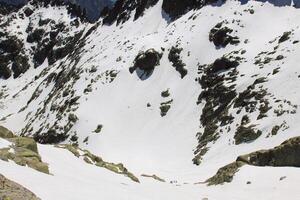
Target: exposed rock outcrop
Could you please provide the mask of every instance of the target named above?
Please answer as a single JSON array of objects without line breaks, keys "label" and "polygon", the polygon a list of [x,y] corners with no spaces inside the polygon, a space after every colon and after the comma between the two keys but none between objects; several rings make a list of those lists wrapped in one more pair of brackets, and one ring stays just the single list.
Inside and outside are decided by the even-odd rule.
[{"label": "exposed rock outcrop", "polygon": [[222,22],[220,23],[219,23],[212,29],[211,30],[209,36],[209,41],[213,42],[215,46],[220,47],[225,47],[229,44],[234,45],[234,44],[238,44],[240,42],[238,37],[230,35],[233,31],[233,30],[225,26],[224,27]]},{"label": "exposed rock outcrop", "polygon": [[254,152],[249,154],[243,155],[238,157],[235,162],[229,164],[219,169],[215,175],[207,180],[208,185],[216,185],[231,182],[236,172],[238,172],[240,168],[246,164],[256,166],[261,166],[284,167],[300,167],[300,137],[296,137],[287,140],[280,145],[274,148],[267,150],[262,150]]},{"label": "exposed rock outcrop", "polygon": [[140,0],[136,1],[126,0],[117,0],[112,9],[108,8],[107,8],[102,11],[103,23],[107,25],[111,25],[115,22],[118,24],[122,24],[130,18],[132,12],[135,12],[134,16],[134,20],[138,19],[139,17],[143,15],[145,10],[155,5],[158,1],[159,0]]},{"label": "exposed rock outcrop", "polygon": [[[202,77],[198,79],[199,83],[203,89],[201,93],[198,98],[198,105],[205,100],[205,104],[202,110],[202,114],[200,118],[201,126],[205,131],[197,133],[199,143],[195,152],[195,157],[193,160],[194,163],[198,165],[200,164],[203,156],[208,150],[207,144],[211,142],[215,141],[220,137],[220,133],[218,130],[219,127],[223,127],[228,125],[232,123],[234,118],[229,112],[229,110],[234,99],[236,98],[237,94],[234,83],[237,77],[238,73],[236,68],[239,64],[240,59],[237,57],[230,58],[227,56],[223,56],[210,65],[199,66],[199,71],[204,72]],[[226,85],[225,82],[229,80],[231,84]]]},{"label": "exposed rock outcrop", "polygon": [[187,75],[188,72],[186,68],[185,69],[186,64],[184,63],[183,62],[180,56],[181,53],[183,49],[181,48],[175,47],[173,46],[170,51],[168,57],[169,61],[170,61],[175,69],[180,73],[182,79],[183,78]]},{"label": "exposed rock outcrop", "polygon": [[40,200],[37,196],[30,191],[22,186],[8,179],[7,178],[0,174],[0,199],[3,200]]},{"label": "exposed rock outcrop", "polygon": [[227,183],[232,181],[234,176],[243,165],[245,165],[245,163],[240,161],[236,162],[234,162],[227,165],[219,169],[215,175],[207,180],[208,185],[215,185],[222,184],[227,182]]},{"label": "exposed rock outcrop", "polygon": [[218,1],[216,0],[164,0],[163,3],[162,7],[163,9],[169,16],[172,20],[179,18],[181,16],[191,10],[194,9],[200,8],[208,4],[214,3]]},{"label": "exposed rock outcrop", "polygon": [[236,144],[238,145],[242,143],[245,143],[250,142],[256,140],[260,135],[261,137],[262,132],[259,130],[255,130],[255,126],[254,125],[246,126],[242,126],[242,125],[238,127],[234,137],[235,141]]},{"label": "exposed rock outcrop", "polygon": [[117,164],[104,161],[101,157],[98,156],[93,154],[87,150],[83,150],[73,145],[57,145],[56,147],[65,149],[69,151],[75,156],[79,158],[81,158],[88,164],[96,165],[96,166],[104,168],[118,174],[121,174],[131,179],[132,181],[137,182],[139,183],[139,179],[132,173],[126,168],[124,166],[121,162]]},{"label": "exposed rock outcrop", "polygon": [[144,52],[140,52],[135,58],[133,67],[130,68],[130,72],[132,73],[134,71],[138,68],[141,70],[148,72],[150,72],[154,70],[154,68],[160,64],[160,60],[162,55],[159,53],[154,49],[148,49],[148,50]]},{"label": "exposed rock outcrop", "polygon": [[8,161],[10,160],[21,166],[27,166],[36,170],[44,173],[49,174],[49,171],[48,166],[46,163],[42,162],[41,156],[39,155],[38,148],[36,143],[32,138],[15,136],[12,132],[5,128],[1,126],[0,127],[0,137],[9,141],[11,144],[9,147],[0,149],[0,159],[4,161]]},{"label": "exposed rock outcrop", "polygon": [[296,137],[288,140],[287,140],[280,145],[272,149],[266,150],[262,150],[251,153],[246,155],[240,156],[237,159],[237,161],[241,161],[246,163],[250,165],[261,166],[268,166],[281,167],[285,166],[296,167],[300,167],[300,137]]},{"label": "exposed rock outcrop", "polygon": [[15,137],[13,133],[11,131],[6,128],[2,126],[0,126],[0,137],[6,139]]}]

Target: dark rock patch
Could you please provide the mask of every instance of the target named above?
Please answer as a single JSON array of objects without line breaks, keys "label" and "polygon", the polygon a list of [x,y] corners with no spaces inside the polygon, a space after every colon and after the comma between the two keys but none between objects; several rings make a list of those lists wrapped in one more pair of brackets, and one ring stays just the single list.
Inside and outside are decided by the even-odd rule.
[{"label": "dark rock patch", "polygon": [[234,138],[235,140],[235,144],[238,145],[243,143],[247,143],[251,142],[255,140],[259,137],[261,136],[262,132],[259,130],[255,130],[253,125],[251,126],[244,126],[242,125],[237,128]]},{"label": "dark rock patch", "polygon": [[168,112],[171,108],[171,103],[172,105],[173,100],[172,100],[165,102],[161,103],[160,109],[161,113],[160,111],[161,118],[162,117],[166,116]]},{"label": "dark rock patch", "polygon": [[[163,3],[162,8],[164,12],[168,14],[171,19],[174,20],[180,17],[185,14],[189,11],[194,9],[198,9],[203,7],[203,6],[217,2],[217,0],[205,0],[201,1],[197,0],[164,0]],[[222,0],[222,2],[225,2],[225,0]]]},{"label": "dark rock patch", "polygon": [[7,65],[2,63],[0,59],[0,78],[6,79],[10,78],[12,74],[11,70],[7,67]]},{"label": "dark rock patch", "polygon": [[31,8],[27,7],[25,9],[24,7],[24,12],[26,17],[28,17],[32,15],[33,14],[33,10]]},{"label": "dark rock patch", "polygon": [[55,130],[51,129],[45,133],[41,134],[37,132],[38,133],[34,134],[34,140],[39,143],[44,144],[57,144],[66,140],[69,136],[68,134],[61,133],[57,133]]},{"label": "dark rock patch", "polygon": [[136,1],[126,0],[117,0],[113,7],[111,9],[107,7],[102,11],[101,15],[103,18],[103,24],[110,25],[114,23],[116,20],[117,24],[117,25],[125,22],[130,19],[131,13],[135,11],[134,20],[136,20],[141,16],[142,16],[145,10],[155,5],[159,1],[157,0],[140,0]]},{"label": "dark rock patch", "polygon": [[37,28],[39,29],[36,29],[32,32],[28,34],[27,38],[27,42],[31,43],[36,42],[40,42],[42,40],[45,33],[45,30],[41,28]]},{"label": "dark rock patch", "polygon": [[16,56],[14,60],[12,65],[13,77],[15,78],[20,77],[18,76],[24,73],[28,70],[30,66],[28,62],[28,58],[25,56],[19,55],[17,56]]},{"label": "dark rock patch", "polygon": [[187,75],[188,72],[186,68],[184,67],[187,66],[183,62],[180,56],[181,53],[183,49],[181,48],[175,47],[173,46],[170,51],[168,57],[169,60],[172,64],[175,69],[180,73],[182,79],[183,78]]},{"label": "dark rock patch", "polygon": [[206,179],[206,183],[208,183],[208,185],[217,185],[225,183],[228,183],[232,181],[234,176],[239,169],[240,168],[244,165],[246,164],[243,162],[237,161],[239,162],[234,162],[223,167],[219,169],[215,175],[207,180]]},{"label": "dark rock patch", "polygon": [[278,43],[282,43],[290,39],[291,32],[284,32],[282,36],[279,38]]},{"label": "dark rock patch", "polygon": [[236,60],[231,60],[225,57],[221,57],[223,58],[220,58],[216,60],[215,61],[211,66],[209,70],[210,73],[216,73],[228,70],[232,68],[236,68],[239,64],[240,63]]},{"label": "dark rock patch", "polygon": [[233,32],[233,30],[227,27],[222,27],[223,25],[223,23],[219,23],[212,29],[211,30],[209,36],[209,41],[213,42],[216,47],[225,47],[229,44],[234,45],[240,43],[239,38],[235,36],[232,36],[229,34]]},{"label": "dark rock patch", "polygon": [[134,66],[129,69],[132,74],[136,69],[139,69],[143,71],[148,74],[150,74],[155,68],[157,66],[160,64],[160,60],[162,56],[163,55],[159,53],[154,49],[148,49],[148,50],[144,52],[140,52],[136,57],[134,61]]}]

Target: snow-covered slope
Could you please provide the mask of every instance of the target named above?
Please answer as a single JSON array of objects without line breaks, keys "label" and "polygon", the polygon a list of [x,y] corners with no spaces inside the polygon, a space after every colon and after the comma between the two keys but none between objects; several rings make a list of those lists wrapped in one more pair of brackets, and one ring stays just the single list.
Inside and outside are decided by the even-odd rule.
[{"label": "snow-covered slope", "polygon": [[[283,168],[244,166],[237,172],[232,182],[219,186],[208,186],[200,184],[216,173],[219,168],[234,161],[238,156],[258,150],[272,148],[293,137],[298,136],[300,115],[298,109],[299,91],[300,15],[299,10],[292,6],[277,7],[275,3],[253,1],[245,2],[235,1],[219,2],[188,12],[180,17],[169,17],[163,5],[166,1],[150,2],[141,15],[136,15],[142,8],[130,1],[118,1],[121,7],[115,8],[121,13],[109,13],[96,23],[90,24],[77,18],[64,6],[48,6],[29,4],[18,11],[3,17],[2,28],[6,34],[1,36],[1,41],[18,41],[22,44],[17,53],[6,51],[3,55],[10,59],[5,60],[7,76],[0,80],[0,123],[20,135],[33,137],[40,143],[39,148],[44,162],[49,163],[50,175],[42,174],[26,167],[21,167],[9,162],[0,161],[0,173],[28,188],[42,199],[95,199],[99,197],[107,199],[281,199],[300,199],[300,194],[295,185],[300,178],[298,168],[289,167]],[[47,143],[72,143],[90,151],[110,162],[121,163],[141,180],[140,184],[101,168],[87,164],[63,149],[59,149]],[[159,54],[154,70],[144,71],[138,67],[132,71],[139,55],[144,55],[150,48]],[[27,58],[26,67],[18,71],[16,57]],[[164,184],[142,176],[141,174],[156,175],[166,180]],[[213,28],[227,32],[225,36],[220,32],[214,35]],[[23,15],[28,7],[32,12],[29,16]],[[221,46],[213,44],[220,38]],[[0,147],[9,144],[1,142]],[[50,34],[56,31],[54,38]]]}]

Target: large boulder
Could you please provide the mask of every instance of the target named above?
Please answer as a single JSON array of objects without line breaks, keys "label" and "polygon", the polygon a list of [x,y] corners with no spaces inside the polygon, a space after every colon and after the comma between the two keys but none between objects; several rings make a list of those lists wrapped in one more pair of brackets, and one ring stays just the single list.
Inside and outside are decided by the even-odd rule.
[{"label": "large boulder", "polygon": [[148,72],[153,71],[155,67],[159,65],[160,64],[160,60],[162,56],[160,53],[159,53],[154,49],[148,49],[148,50],[144,52],[140,52],[136,57],[134,61],[134,66],[130,68],[130,72],[132,73],[134,71],[138,68],[141,70]]}]

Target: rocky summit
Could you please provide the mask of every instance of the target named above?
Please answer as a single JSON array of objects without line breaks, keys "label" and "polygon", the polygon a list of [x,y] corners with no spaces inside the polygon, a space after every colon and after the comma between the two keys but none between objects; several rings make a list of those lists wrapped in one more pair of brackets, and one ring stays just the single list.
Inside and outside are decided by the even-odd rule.
[{"label": "rocky summit", "polygon": [[129,200],[160,200],[164,199],[181,200],[280,200],[284,199],[299,200],[300,162],[299,90],[300,80],[300,1],[270,0],[244,1],[236,0],[50,0],[0,0],[0,200],[81,200],[86,199]]}]

